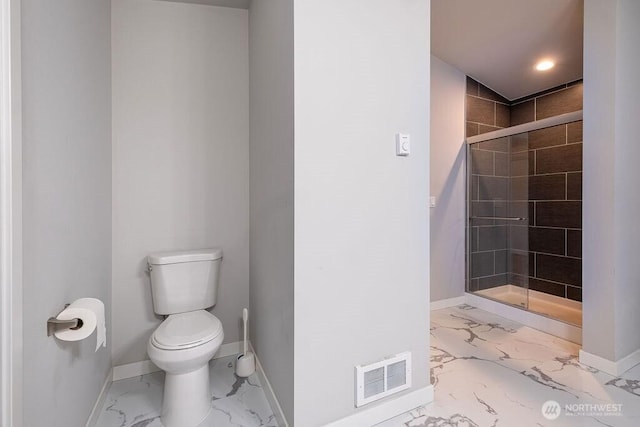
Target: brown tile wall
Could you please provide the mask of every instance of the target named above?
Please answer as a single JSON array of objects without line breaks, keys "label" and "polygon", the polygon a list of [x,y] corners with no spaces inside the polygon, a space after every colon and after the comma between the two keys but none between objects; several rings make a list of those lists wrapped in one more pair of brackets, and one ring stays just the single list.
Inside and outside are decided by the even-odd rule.
[{"label": "brown tile wall", "polygon": [[511,126],[513,126],[538,120],[566,113],[583,110],[583,84],[581,80],[556,87],[521,99],[515,100],[510,103]]},{"label": "brown tile wall", "polygon": [[512,177],[511,189],[525,186],[528,193],[529,215],[529,226],[514,230],[515,226],[511,228],[511,251],[522,250],[527,253],[529,262],[528,271],[509,270],[511,283],[528,284],[529,288],[543,292],[580,301],[582,281],[581,273],[582,263],[582,121],[534,131],[528,133],[528,148],[526,152],[512,153],[512,162],[517,161],[526,153],[528,169],[526,174]]},{"label": "brown tile wall", "polygon": [[[472,158],[471,167],[471,199],[470,216],[475,217],[507,216],[507,203],[509,196],[509,146],[506,138],[475,144],[469,154]],[[472,220],[470,231],[471,258],[469,287],[471,291],[479,290],[509,283],[509,230],[507,222],[485,219]]]},{"label": "brown tile wall", "polygon": [[510,111],[510,103],[507,99],[471,78],[467,76],[466,97],[466,137],[472,136],[511,126]]},{"label": "brown tile wall", "polygon": [[[471,225],[471,291],[509,283],[519,285],[528,284],[530,289],[581,301],[582,222],[582,121],[531,132],[526,135],[512,137],[510,149],[505,138],[472,145],[471,200],[470,216],[520,216],[529,218],[529,226],[497,221],[473,221]],[[574,82],[511,102],[467,76],[467,107],[466,136],[470,136],[582,109],[582,81]]]},{"label": "brown tile wall", "polygon": [[570,112],[582,110],[583,106],[583,84],[581,80],[565,84],[525,97],[511,101],[478,82],[471,77],[467,77],[466,92],[466,136],[469,137],[503,128],[530,122]]}]

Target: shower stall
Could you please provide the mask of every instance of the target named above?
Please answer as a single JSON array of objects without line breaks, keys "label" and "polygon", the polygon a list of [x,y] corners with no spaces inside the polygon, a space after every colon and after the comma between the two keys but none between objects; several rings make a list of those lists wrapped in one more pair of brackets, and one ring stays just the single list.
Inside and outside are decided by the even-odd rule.
[{"label": "shower stall", "polygon": [[582,112],[578,111],[467,138],[467,269],[466,282],[467,292],[476,295],[576,326],[582,324],[581,293],[582,149]]}]

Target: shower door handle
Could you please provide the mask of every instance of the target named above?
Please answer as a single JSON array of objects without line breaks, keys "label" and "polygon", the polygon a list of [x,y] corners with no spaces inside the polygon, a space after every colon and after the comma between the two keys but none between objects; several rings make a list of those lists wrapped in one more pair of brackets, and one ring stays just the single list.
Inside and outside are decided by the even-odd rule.
[{"label": "shower door handle", "polygon": [[474,216],[469,218],[473,220],[475,219],[482,220],[496,220],[515,221],[522,221],[527,220],[527,218],[521,217],[507,217],[487,216]]}]

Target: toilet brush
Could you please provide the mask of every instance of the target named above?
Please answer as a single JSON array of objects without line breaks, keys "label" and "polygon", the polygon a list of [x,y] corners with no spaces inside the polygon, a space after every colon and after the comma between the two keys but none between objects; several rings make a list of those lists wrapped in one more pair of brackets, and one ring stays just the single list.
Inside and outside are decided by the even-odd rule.
[{"label": "toilet brush", "polygon": [[248,315],[248,311],[245,307],[243,310],[243,323],[244,333],[243,352],[238,356],[236,366],[236,375],[240,377],[247,377],[254,373],[255,369],[255,356],[252,352],[248,350],[247,331]]}]

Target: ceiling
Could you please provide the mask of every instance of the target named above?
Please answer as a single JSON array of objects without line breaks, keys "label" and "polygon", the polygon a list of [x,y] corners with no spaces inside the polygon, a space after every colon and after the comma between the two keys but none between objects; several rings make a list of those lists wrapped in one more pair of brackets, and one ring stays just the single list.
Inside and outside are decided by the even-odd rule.
[{"label": "ceiling", "polygon": [[[582,78],[583,48],[583,0],[431,0],[431,50],[434,55],[457,68],[510,100],[516,99]],[[539,72],[534,69],[535,63],[544,58],[553,59],[557,65],[549,71]]]}]

